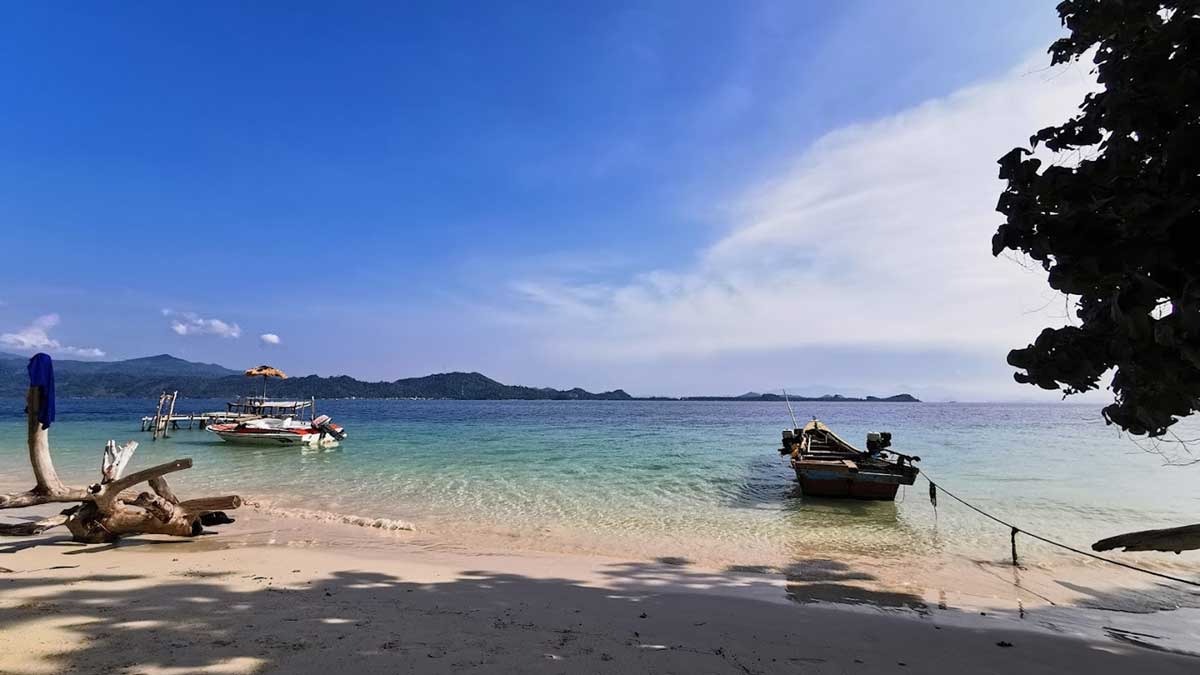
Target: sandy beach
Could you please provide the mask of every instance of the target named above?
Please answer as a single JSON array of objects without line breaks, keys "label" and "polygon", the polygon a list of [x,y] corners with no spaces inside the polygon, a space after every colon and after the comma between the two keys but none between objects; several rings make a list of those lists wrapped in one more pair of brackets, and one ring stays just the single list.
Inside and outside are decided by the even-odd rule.
[{"label": "sandy beach", "polygon": [[113,546],[73,544],[65,534],[0,541],[0,673],[113,672],[124,673],[373,672],[676,672],[705,673],[982,672],[999,673],[1118,672],[1191,673],[1199,664],[1194,643],[1200,612],[1173,588],[1175,611],[1153,614],[1121,610],[1122,594],[1144,601],[1160,585],[1085,594],[1116,609],[1077,601],[1038,602],[1048,592],[1034,572],[1022,590],[997,573],[995,586],[947,598],[945,591],[898,589],[875,581],[870,570],[827,560],[805,560],[793,570],[707,569],[684,559],[624,560],[598,557],[474,550],[411,533],[383,533],[360,527],[282,519],[249,508],[217,535],[188,540],[136,536]]}]

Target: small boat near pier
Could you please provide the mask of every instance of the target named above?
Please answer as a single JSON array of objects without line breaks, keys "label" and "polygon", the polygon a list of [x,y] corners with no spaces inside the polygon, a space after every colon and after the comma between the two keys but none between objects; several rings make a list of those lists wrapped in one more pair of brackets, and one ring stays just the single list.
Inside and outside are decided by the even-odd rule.
[{"label": "small boat near pier", "polygon": [[263,377],[264,386],[262,396],[244,396],[228,403],[225,416],[230,422],[207,425],[207,430],[229,443],[249,445],[331,445],[345,438],[347,434],[343,427],[333,423],[327,415],[315,416],[315,400],[273,400],[266,397],[266,378],[286,379],[287,375],[278,369],[267,365],[262,365],[245,371],[246,377]]},{"label": "small boat near pier", "polygon": [[343,427],[333,423],[327,415],[315,416],[315,404],[313,400],[292,401],[266,399],[261,397],[243,397],[227,403],[227,417],[238,420],[219,424],[209,424],[206,428],[226,442],[251,445],[327,445],[345,438],[347,434]]},{"label": "small boat near pier", "polygon": [[811,496],[893,501],[900,485],[912,485],[920,471],[914,464],[921,458],[903,454],[890,450],[891,436],[890,432],[872,432],[867,435],[867,450],[860,450],[837,435],[823,423],[815,418],[802,427],[783,430],[782,445],[779,452],[790,457],[790,464],[795,472],[803,494]]}]

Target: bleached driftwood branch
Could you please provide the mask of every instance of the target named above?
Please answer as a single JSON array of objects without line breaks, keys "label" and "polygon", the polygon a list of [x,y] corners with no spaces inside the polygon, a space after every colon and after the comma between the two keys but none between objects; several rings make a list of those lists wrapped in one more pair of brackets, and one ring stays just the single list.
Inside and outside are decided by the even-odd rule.
[{"label": "bleached driftwood branch", "polygon": [[12,494],[0,495],[0,509],[19,508],[54,502],[79,502],[88,495],[85,489],[65,486],[58,477],[50,454],[48,435],[48,430],[43,428],[38,419],[41,398],[40,387],[30,387],[27,393],[27,418],[28,426],[27,437],[29,457],[35,480],[35,486],[28,491]]},{"label": "bleached driftwood branch", "polygon": [[1179,527],[1141,531],[1114,536],[1095,542],[1091,547],[1097,551],[1106,551],[1120,548],[1125,551],[1154,551],[1179,553],[1185,550],[1200,550],[1200,524]]},{"label": "bleached driftwood branch", "polygon": [[130,441],[118,447],[113,439],[106,444],[102,457],[101,470],[102,479],[101,483],[108,483],[119,478],[122,474],[138,445],[135,441]]},{"label": "bleached driftwood branch", "polygon": [[161,478],[165,474],[190,468],[193,461],[189,458],[185,458],[147,468],[111,482],[93,486],[90,500],[103,507],[110,505],[119,498],[121,492],[139,483]]},{"label": "bleached driftwood branch", "polygon": [[[120,446],[110,440],[102,453],[100,482],[87,488],[65,486],[58,477],[51,458],[47,432],[36,419],[40,397],[37,388],[31,387],[27,399],[30,462],[35,476],[35,487],[26,492],[0,496],[0,509],[18,508],[53,502],[79,502],[79,505],[54,516],[30,523],[0,524],[0,535],[25,536],[38,534],[54,527],[66,525],[76,541],[91,543],[113,542],[123,536],[138,534],[164,534],[178,536],[194,536],[201,533],[205,524],[232,522],[221,511],[239,508],[243,500],[236,496],[213,497],[181,502],[166,482],[164,475],[192,467],[191,458],[179,459],[121,476],[138,445],[132,441]],[[131,487],[147,482],[152,492],[130,492]]]}]

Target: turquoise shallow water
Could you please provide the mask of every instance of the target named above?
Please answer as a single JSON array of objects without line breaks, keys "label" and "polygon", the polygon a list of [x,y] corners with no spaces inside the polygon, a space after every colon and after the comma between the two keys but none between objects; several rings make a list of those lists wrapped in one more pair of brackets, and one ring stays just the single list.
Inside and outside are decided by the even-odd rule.
[{"label": "turquoise shallow water", "polygon": [[[584,402],[328,401],[318,407],[348,428],[352,436],[338,447],[320,451],[230,446],[205,431],[181,431],[157,443],[138,431],[138,419],[154,407],[146,400],[63,400],[50,438],[60,473],[74,483],[94,482],[106,438],[141,440],[134,468],[183,456],[195,458],[195,468],[171,478],[178,492],[188,495],[239,493],[281,507],[401,519],[449,540],[487,538],[531,549],[685,557],[689,559],[774,564],[801,556],[840,555],[899,560],[933,550],[984,560],[1002,560],[1008,553],[1007,532],[943,498],[935,516],[922,480],[894,504],[815,500],[796,495],[793,475],[775,449],[789,417],[783,404],[719,402]],[[1085,547],[1099,537],[1131,529],[1177,525],[1200,520],[1200,467],[1168,467],[1104,424],[1095,405],[1059,405],[798,403],[797,417],[818,416],[845,437],[859,443],[870,430],[892,430],[897,450],[922,456],[921,467],[958,494],[1025,527]],[[22,401],[0,398],[0,479],[7,484],[27,482]],[[199,411],[224,408],[222,401],[180,400],[180,410]],[[1200,437],[1195,424],[1180,425],[1181,437]],[[1054,551],[1033,549],[1042,560],[1053,560]]]}]

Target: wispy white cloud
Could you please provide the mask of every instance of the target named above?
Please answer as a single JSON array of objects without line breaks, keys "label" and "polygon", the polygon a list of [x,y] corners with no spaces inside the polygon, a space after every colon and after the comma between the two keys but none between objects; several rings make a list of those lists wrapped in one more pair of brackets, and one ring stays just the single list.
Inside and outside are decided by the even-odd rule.
[{"label": "wispy white cloud", "polygon": [[277,345],[281,343],[281,339],[277,334],[271,333],[264,333],[259,336],[260,342],[265,345]]},{"label": "wispy white cloud", "polygon": [[163,309],[162,314],[166,317],[173,317],[170,322],[170,327],[172,331],[181,336],[198,335],[213,335],[225,338],[240,338],[242,329],[235,323],[231,323],[215,318],[203,318],[192,312],[178,312],[168,309]]},{"label": "wispy white cloud", "polygon": [[0,334],[0,345],[20,351],[33,352],[45,352],[90,358],[99,358],[105,356],[105,352],[99,348],[91,347],[85,348],[62,345],[58,340],[51,337],[48,332],[60,323],[60,318],[58,314],[52,313],[37,317],[28,325],[12,333],[6,333]]},{"label": "wispy white cloud", "polygon": [[[696,253],[691,264],[678,269],[649,270],[612,285],[520,280],[511,285],[524,309],[508,314],[545,337],[550,345],[572,356],[602,359],[652,358],[829,345],[895,349],[920,348],[967,350],[1024,344],[1048,321],[1062,321],[1062,302],[1046,289],[1044,275],[990,255],[990,238],[1001,217],[993,211],[1002,186],[995,160],[1042,126],[1066,119],[1093,84],[1078,67],[1045,73],[1042,57],[1003,76],[882,119],[839,129],[822,137],[790,162],[791,169],[763,184],[752,186],[728,208],[734,228]],[[1053,311],[1037,311],[1053,301]]]}]

